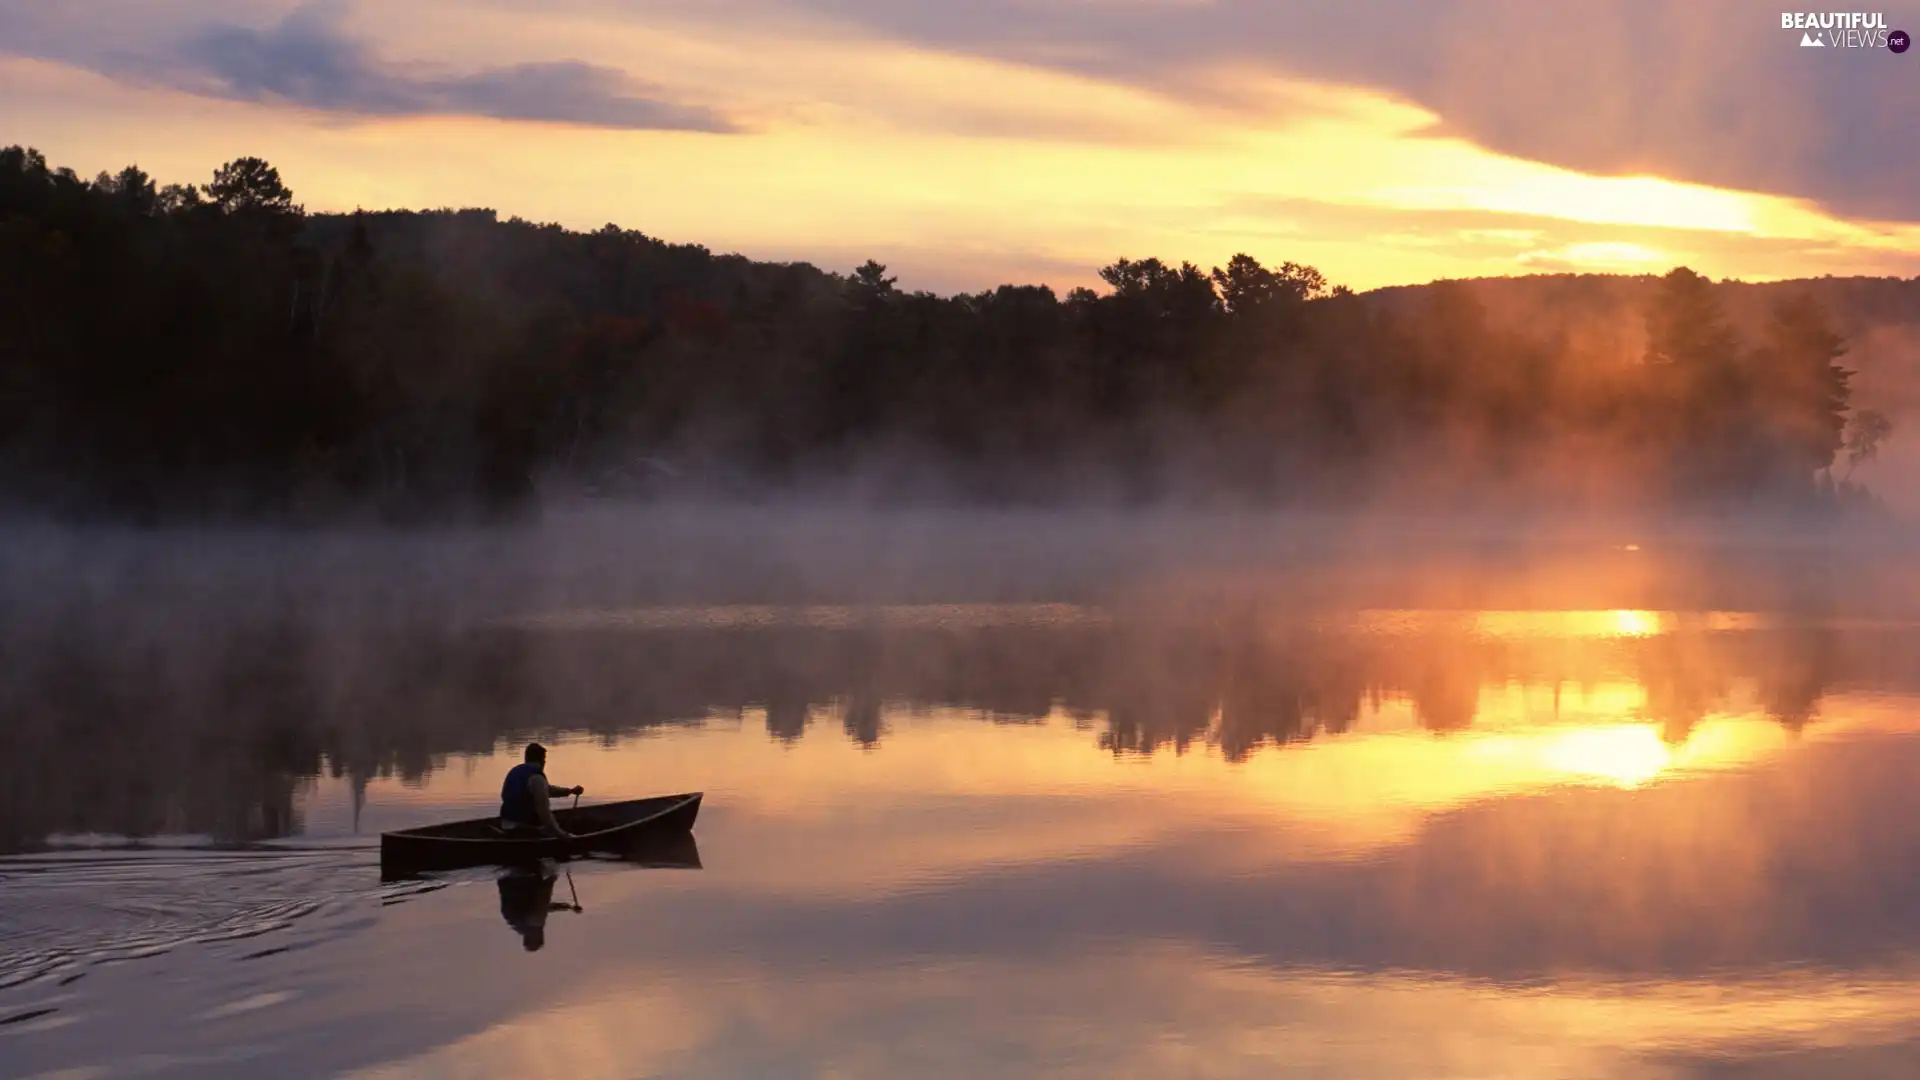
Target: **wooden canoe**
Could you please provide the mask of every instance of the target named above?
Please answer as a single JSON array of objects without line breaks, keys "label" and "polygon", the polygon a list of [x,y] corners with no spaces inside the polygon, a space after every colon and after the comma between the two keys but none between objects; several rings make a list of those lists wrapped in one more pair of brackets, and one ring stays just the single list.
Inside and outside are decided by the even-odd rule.
[{"label": "wooden canoe", "polygon": [[618,852],[687,833],[692,828],[700,807],[703,793],[690,793],[575,808],[555,809],[555,817],[561,827],[575,835],[570,841],[539,835],[519,837],[501,831],[497,818],[482,818],[384,833],[381,837],[382,868],[434,869],[525,862],[600,851]]}]

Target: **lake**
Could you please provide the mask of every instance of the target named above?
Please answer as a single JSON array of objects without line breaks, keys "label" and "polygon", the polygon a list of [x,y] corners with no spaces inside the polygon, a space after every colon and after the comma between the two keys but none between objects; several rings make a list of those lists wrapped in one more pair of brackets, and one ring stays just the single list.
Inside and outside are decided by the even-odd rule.
[{"label": "lake", "polygon": [[[323,546],[286,561],[271,536],[152,552],[147,540],[38,545],[8,559],[0,781],[0,1077],[1115,1077],[1518,1078],[1911,1076],[1920,1071],[1920,628],[1891,582],[1904,556],[1664,554],[1621,543],[1527,557],[1477,550],[1444,571],[1367,557],[1266,571],[1245,551],[1178,575],[1157,555],[1066,565],[985,539],[939,558],[967,588],[886,546],[839,545],[812,533],[837,568],[804,581],[769,571],[688,579],[608,574],[602,548],[531,561],[427,538],[344,584],[338,569],[377,561]],[[704,790],[693,846],[649,863],[577,860],[532,883],[483,869],[382,882],[379,832],[493,812],[502,776],[531,737],[552,747],[549,776],[598,800]],[[473,587],[472,566],[512,562],[518,587]]]}]

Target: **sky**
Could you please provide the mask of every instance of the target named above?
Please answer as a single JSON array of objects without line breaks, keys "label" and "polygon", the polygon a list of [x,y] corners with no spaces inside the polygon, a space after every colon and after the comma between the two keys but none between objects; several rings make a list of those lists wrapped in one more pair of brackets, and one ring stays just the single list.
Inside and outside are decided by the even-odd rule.
[{"label": "sky", "polygon": [[[1569,271],[1655,273],[1683,263],[1718,279],[1920,274],[1920,51],[1837,45],[1807,48],[1776,5],[1743,0],[1298,0],[169,0],[0,0],[0,144],[25,143],[85,175],[136,163],[164,182],[205,181],[220,162],[251,154],[271,160],[309,210],[471,207],[586,229],[612,223],[669,240],[842,271],[875,257],[911,286],[949,292],[1018,281],[1080,286],[1119,256],[1219,265],[1236,252],[1318,265],[1334,281],[1361,289],[1444,278]],[[1878,14],[1889,30],[1920,31],[1920,0]]]}]

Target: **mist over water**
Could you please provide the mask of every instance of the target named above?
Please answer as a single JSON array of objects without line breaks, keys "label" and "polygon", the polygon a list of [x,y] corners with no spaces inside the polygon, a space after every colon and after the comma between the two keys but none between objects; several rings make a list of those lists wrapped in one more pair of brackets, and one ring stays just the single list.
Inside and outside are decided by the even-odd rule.
[{"label": "mist over water", "polygon": [[[1469,727],[1479,685],[1509,682],[1501,626],[1633,644],[1703,641],[1682,666],[1716,666],[1708,683],[1798,671],[1815,699],[1843,658],[1906,629],[1920,608],[1910,535],[1894,526],[1843,531],[1776,519],[1531,521],[1491,519],[1117,512],[889,510],[851,504],[789,502],[770,505],[681,504],[574,508],[523,529],[372,531],[10,529],[0,540],[7,770],[0,842],[13,849],[40,847],[49,835],[203,834],[225,843],[298,834],[298,788],[316,775],[429,777],[447,753],[483,753],[526,736],[589,732],[610,739],[760,710],[772,737],[797,738],[820,708],[840,710],[855,741],[878,746],[881,710],[898,701],[1038,721],[1063,710],[1115,749],[1206,744],[1229,758],[1351,724],[1365,701],[1404,695],[1429,729]],[[1225,706],[1248,680],[1277,682],[1292,705]],[[1556,685],[1590,678],[1578,667],[1526,675]],[[1896,681],[1883,651],[1871,651],[1875,679]]]},{"label": "mist over water", "polygon": [[[562,507],[519,529],[367,531],[9,529],[0,540],[0,942],[0,1075],[507,1075],[529,1060],[575,1075],[1801,1076],[1914,1066],[1920,816],[1909,778],[1920,763],[1920,611],[1910,536],[1896,525],[1834,529],[1774,518],[1317,517],[1218,512],[970,512],[791,502]],[[601,800],[705,790],[697,853],[663,869],[589,861],[564,868],[542,948],[530,953],[503,917],[509,893],[484,869],[381,885],[373,845],[379,831],[493,813],[501,775],[530,737],[554,746],[550,775]]]},{"label": "mist over water", "polygon": [[[1252,4],[978,4],[925,18],[906,3],[617,13],[637,5],[488,4],[480,19],[390,18],[406,5],[185,3],[142,26],[132,4],[0,4],[0,80],[23,92],[21,145],[0,146],[0,1080],[518,1078],[1708,1080],[1920,1076],[1920,278],[1836,276],[1913,270],[1916,232],[1869,72],[1755,18],[1671,12],[1557,28],[1512,4],[1252,17]],[[537,738],[579,821],[615,821],[627,799],[701,810],[692,836],[516,866],[428,873],[383,856],[382,834],[437,825],[491,840],[504,777]],[[575,217],[600,192],[639,217],[581,232],[514,212]],[[954,294],[915,289],[919,273],[975,279]],[[991,266],[1031,265],[1055,284],[985,277]]]}]

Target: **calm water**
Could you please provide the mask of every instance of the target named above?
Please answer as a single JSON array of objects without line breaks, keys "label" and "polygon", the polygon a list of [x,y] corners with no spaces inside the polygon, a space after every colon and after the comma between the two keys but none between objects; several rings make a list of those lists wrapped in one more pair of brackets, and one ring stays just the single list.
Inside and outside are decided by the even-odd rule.
[{"label": "calm water", "polygon": [[[292,617],[187,620],[176,633],[112,633],[97,620],[50,620],[8,639],[0,872],[0,1076],[699,1077],[1891,1077],[1920,1071],[1920,627],[1891,615],[1798,610],[1315,608],[1213,595],[1190,603],[568,604],[440,624],[365,618],[349,634]],[[382,830],[490,812],[504,771],[530,735],[554,745],[550,775],[605,799],[704,789],[696,854],[653,868],[592,861],[563,868],[543,946],[528,952],[487,870],[381,885],[374,846]]]}]

